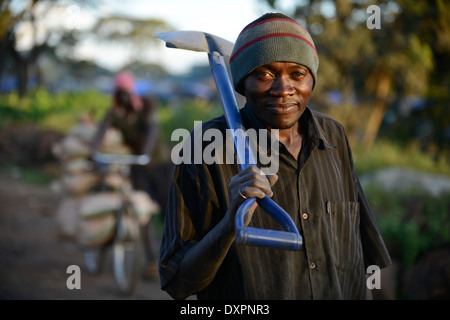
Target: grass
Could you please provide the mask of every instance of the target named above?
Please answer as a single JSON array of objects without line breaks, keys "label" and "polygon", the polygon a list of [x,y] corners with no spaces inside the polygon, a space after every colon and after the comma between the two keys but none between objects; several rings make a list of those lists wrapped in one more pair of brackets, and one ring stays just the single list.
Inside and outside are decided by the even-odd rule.
[{"label": "grass", "polygon": [[38,185],[47,185],[51,183],[54,179],[58,177],[55,170],[46,170],[40,167],[35,167],[19,165],[11,163],[3,166],[0,170],[0,174],[4,176],[8,176],[19,179],[23,182]]},{"label": "grass", "polygon": [[450,150],[443,150],[436,156],[427,153],[421,150],[417,142],[412,142],[405,146],[400,145],[387,140],[379,140],[370,148],[365,148],[362,146],[357,146],[353,147],[353,155],[355,164],[358,174],[362,174],[375,171],[379,169],[392,166],[409,168],[425,172],[443,175],[450,176]]}]

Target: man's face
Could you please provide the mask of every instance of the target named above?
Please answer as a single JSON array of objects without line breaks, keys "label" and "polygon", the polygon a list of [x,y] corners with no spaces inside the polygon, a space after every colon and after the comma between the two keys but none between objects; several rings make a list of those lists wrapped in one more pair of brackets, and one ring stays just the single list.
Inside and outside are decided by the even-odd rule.
[{"label": "man's face", "polygon": [[130,111],[133,109],[132,106],[131,96],[130,92],[127,91],[123,89],[117,89],[115,92],[115,97],[117,105],[122,108],[126,110]]},{"label": "man's face", "polygon": [[270,128],[277,129],[289,129],[295,125],[307,106],[313,87],[314,80],[308,68],[299,64],[287,62],[274,62],[257,68],[251,72],[244,81],[244,85],[245,95],[249,106],[257,117],[262,123]]}]

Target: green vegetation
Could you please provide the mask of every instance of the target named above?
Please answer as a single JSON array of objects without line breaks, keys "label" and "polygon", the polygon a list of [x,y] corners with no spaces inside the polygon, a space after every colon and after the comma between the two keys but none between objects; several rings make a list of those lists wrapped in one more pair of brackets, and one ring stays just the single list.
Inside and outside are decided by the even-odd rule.
[{"label": "green vegetation", "polygon": [[194,121],[204,121],[223,114],[222,107],[218,104],[214,104],[204,100],[199,99],[197,100],[188,100],[183,104],[175,108],[170,106],[160,106],[158,115],[164,137],[168,144],[172,146],[178,142],[171,142],[171,136],[173,131],[179,128],[190,130],[194,128]]},{"label": "green vegetation", "polygon": [[42,168],[31,167],[27,166],[18,166],[12,163],[11,163],[4,166],[0,167],[0,175],[7,175],[19,178],[23,181],[27,183],[39,185],[47,185],[51,183],[57,177],[56,173],[48,170],[42,170]]},{"label": "green vegetation", "polygon": [[378,140],[369,148],[365,148],[360,145],[353,146],[353,153],[355,165],[358,174],[362,174],[390,166],[405,167],[425,172],[450,176],[450,157],[449,150],[440,152],[437,156],[423,152],[417,142],[411,142],[404,145],[390,141],[386,139]]},{"label": "green vegetation", "polygon": [[387,191],[377,187],[373,186],[365,189],[366,194],[373,210],[384,238],[389,248],[392,257],[398,260],[403,268],[411,267],[421,255],[437,247],[450,244],[450,194],[443,194],[438,197],[434,197],[423,190],[395,191]]},{"label": "green vegetation", "polygon": [[56,130],[65,133],[75,124],[79,116],[83,113],[89,112],[93,115],[94,119],[99,119],[105,112],[110,105],[110,97],[95,91],[90,92],[66,93],[52,94],[42,88],[31,92],[25,97],[20,98],[17,92],[0,95],[0,129],[12,124],[33,124],[44,130]]}]

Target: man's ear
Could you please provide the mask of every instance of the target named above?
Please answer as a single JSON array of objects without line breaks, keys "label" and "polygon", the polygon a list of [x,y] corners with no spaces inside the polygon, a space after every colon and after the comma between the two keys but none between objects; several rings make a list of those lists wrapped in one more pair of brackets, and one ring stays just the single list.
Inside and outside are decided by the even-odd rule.
[{"label": "man's ear", "polygon": [[245,96],[245,83],[249,76],[248,74],[247,76],[245,76],[237,86],[237,90],[236,91],[243,96]]}]

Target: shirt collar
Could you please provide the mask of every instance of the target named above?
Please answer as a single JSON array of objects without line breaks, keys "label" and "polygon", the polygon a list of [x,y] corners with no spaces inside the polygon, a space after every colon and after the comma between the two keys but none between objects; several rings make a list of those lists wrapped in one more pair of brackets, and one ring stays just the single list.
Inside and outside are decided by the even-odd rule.
[{"label": "shirt collar", "polygon": [[307,138],[311,139],[314,146],[322,150],[326,148],[331,148],[335,150],[336,146],[330,142],[326,135],[324,130],[320,124],[317,117],[315,116],[313,111],[308,107],[307,107],[300,120],[300,122],[305,121],[307,124],[307,128],[308,132],[306,134]]}]

